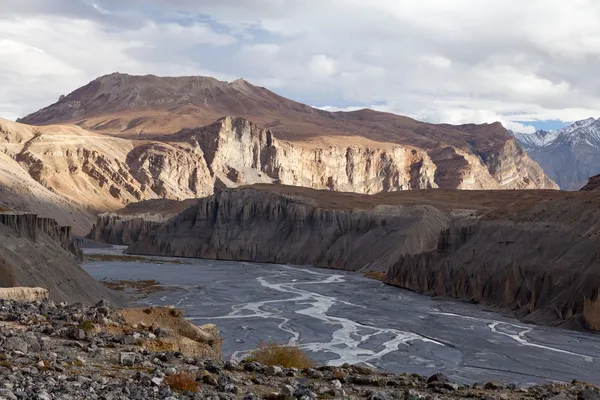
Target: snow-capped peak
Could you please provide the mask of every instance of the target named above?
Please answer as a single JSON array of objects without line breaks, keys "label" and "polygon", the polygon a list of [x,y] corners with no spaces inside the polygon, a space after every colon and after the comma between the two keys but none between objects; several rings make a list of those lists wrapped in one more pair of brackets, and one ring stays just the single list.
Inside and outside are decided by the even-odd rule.
[{"label": "snow-capped peak", "polygon": [[527,133],[513,132],[513,134],[518,141],[527,147],[542,147],[555,141],[559,134],[558,131],[549,131],[539,130],[533,133]]},{"label": "snow-capped peak", "polygon": [[567,126],[557,130],[551,131],[547,131],[539,130],[531,134],[515,132],[513,133],[516,139],[526,148],[538,148],[550,146],[556,143],[567,143],[572,147],[581,143],[596,147],[600,147],[600,118],[588,118],[583,120],[577,121]]}]

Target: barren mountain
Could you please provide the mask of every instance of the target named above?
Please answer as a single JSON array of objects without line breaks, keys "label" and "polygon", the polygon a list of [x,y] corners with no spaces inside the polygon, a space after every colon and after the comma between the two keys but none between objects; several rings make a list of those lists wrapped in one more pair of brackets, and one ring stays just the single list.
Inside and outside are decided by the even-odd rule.
[{"label": "barren mountain", "polygon": [[[516,144],[513,137],[498,123],[493,124],[453,126],[428,124],[398,115],[367,110],[351,112],[326,112],[284,98],[264,88],[257,87],[243,80],[228,83],[202,77],[163,78],[154,76],[133,76],[116,73],[101,77],[68,95],[61,97],[58,102],[22,119],[24,123],[42,125],[53,123],[74,123],[87,129],[130,138],[151,138],[207,125],[226,115],[242,117],[269,131],[271,136],[290,144],[277,150],[279,160],[300,165],[300,157],[315,165],[327,160],[335,170],[326,173],[322,181],[313,181],[307,186],[318,187],[336,186],[333,182],[344,181],[344,169],[372,169],[377,179],[396,183],[377,185],[367,188],[348,188],[365,193],[382,190],[393,190],[434,187],[472,189],[557,188]],[[412,182],[402,174],[413,175]]]},{"label": "barren mountain", "polygon": [[589,118],[574,123],[566,127],[553,131],[538,131],[532,134],[513,133],[517,140],[530,156],[534,160],[541,166],[545,173],[563,189],[568,190],[577,190],[582,187],[590,176],[600,173],[600,119]]}]

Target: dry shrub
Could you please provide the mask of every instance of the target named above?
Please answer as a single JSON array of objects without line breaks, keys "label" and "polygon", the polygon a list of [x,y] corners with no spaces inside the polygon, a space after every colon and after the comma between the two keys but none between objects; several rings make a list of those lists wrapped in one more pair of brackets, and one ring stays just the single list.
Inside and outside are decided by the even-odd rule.
[{"label": "dry shrub", "polygon": [[295,346],[285,345],[279,345],[275,343],[266,343],[261,342],[258,348],[251,353],[250,358],[264,365],[281,366],[285,368],[300,368],[298,369],[314,367],[315,363],[299,348]]},{"label": "dry shrub", "polygon": [[199,389],[199,385],[196,381],[194,376],[188,373],[179,373],[165,377],[164,382],[167,385],[173,390],[181,393],[192,392],[197,392]]},{"label": "dry shrub", "polygon": [[386,272],[379,272],[373,271],[369,271],[364,273],[364,276],[368,278],[375,279],[383,282],[386,277]]}]

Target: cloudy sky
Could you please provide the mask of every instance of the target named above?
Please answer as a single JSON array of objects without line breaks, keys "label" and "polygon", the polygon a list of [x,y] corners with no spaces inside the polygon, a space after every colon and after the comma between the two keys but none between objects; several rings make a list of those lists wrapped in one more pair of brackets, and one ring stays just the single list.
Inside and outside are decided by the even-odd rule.
[{"label": "cloudy sky", "polygon": [[229,81],[241,77],[292,99],[326,109],[350,109],[368,107],[402,114],[426,121],[456,123],[501,121],[506,127],[522,131],[560,126],[569,121],[600,116],[600,78],[600,2],[593,0],[199,0],[0,0],[0,117],[12,119],[31,113],[99,76],[116,71],[134,74],[179,75],[206,75]]}]

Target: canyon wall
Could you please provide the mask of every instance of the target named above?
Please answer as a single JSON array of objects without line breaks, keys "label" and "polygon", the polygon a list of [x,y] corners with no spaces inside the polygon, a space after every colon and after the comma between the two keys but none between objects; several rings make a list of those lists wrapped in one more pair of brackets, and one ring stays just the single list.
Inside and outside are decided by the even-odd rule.
[{"label": "canyon wall", "polygon": [[[515,311],[518,316],[539,323],[556,324],[600,330],[600,273],[597,269],[600,258],[600,198],[592,193],[562,193],[556,197],[550,192],[522,192],[502,201],[502,208],[494,209],[493,200],[484,192],[485,208],[469,210],[472,201],[452,199],[453,204],[427,199],[435,196],[426,191],[419,201],[440,205],[375,205],[356,195],[340,194],[324,205],[318,199],[321,192],[309,191],[299,196],[249,188],[233,190],[229,189],[199,201],[129,247],[127,253],[307,265],[358,271],[386,272],[385,282],[415,291],[483,303]],[[483,192],[470,192],[479,197]],[[389,203],[393,194],[386,197]]]},{"label": "canyon wall", "polygon": [[61,227],[53,220],[46,218],[39,218],[35,215],[22,213],[0,213],[0,287],[8,288],[15,287],[40,287],[48,290],[50,298],[55,301],[80,302],[90,304],[105,298],[115,303],[120,304],[122,300],[86,273],[79,265],[82,258],[82,253],[72,241],[70,227]]},{"label": "canyon wall", "polygon": [[139,240],[145,235],[161,226],[167,219],[159,215],[153,214],[126,215],[125,216],[114,213],[104,213],[99,215],[88,236],[86,237],[95,241],[117,245],[129,245]]},{"label": "canyon wall", "polygon": [[308,199],[274,193],[258,192],[252,189],[224,190],[218,194],[198,201],[197,205],[186,209],[159,228],[151,232],[128,248],[127,253],[208,258],[228,260],[247,260],[259,262],[287,263],[353,270],[386,270],[401,254],[424,252],[435,246],[440,231],[448,227],[450,220],[447,214],[429,206],[398,207],[392,206],[379,206],[371,210],[328,210],[319,208]]}]

